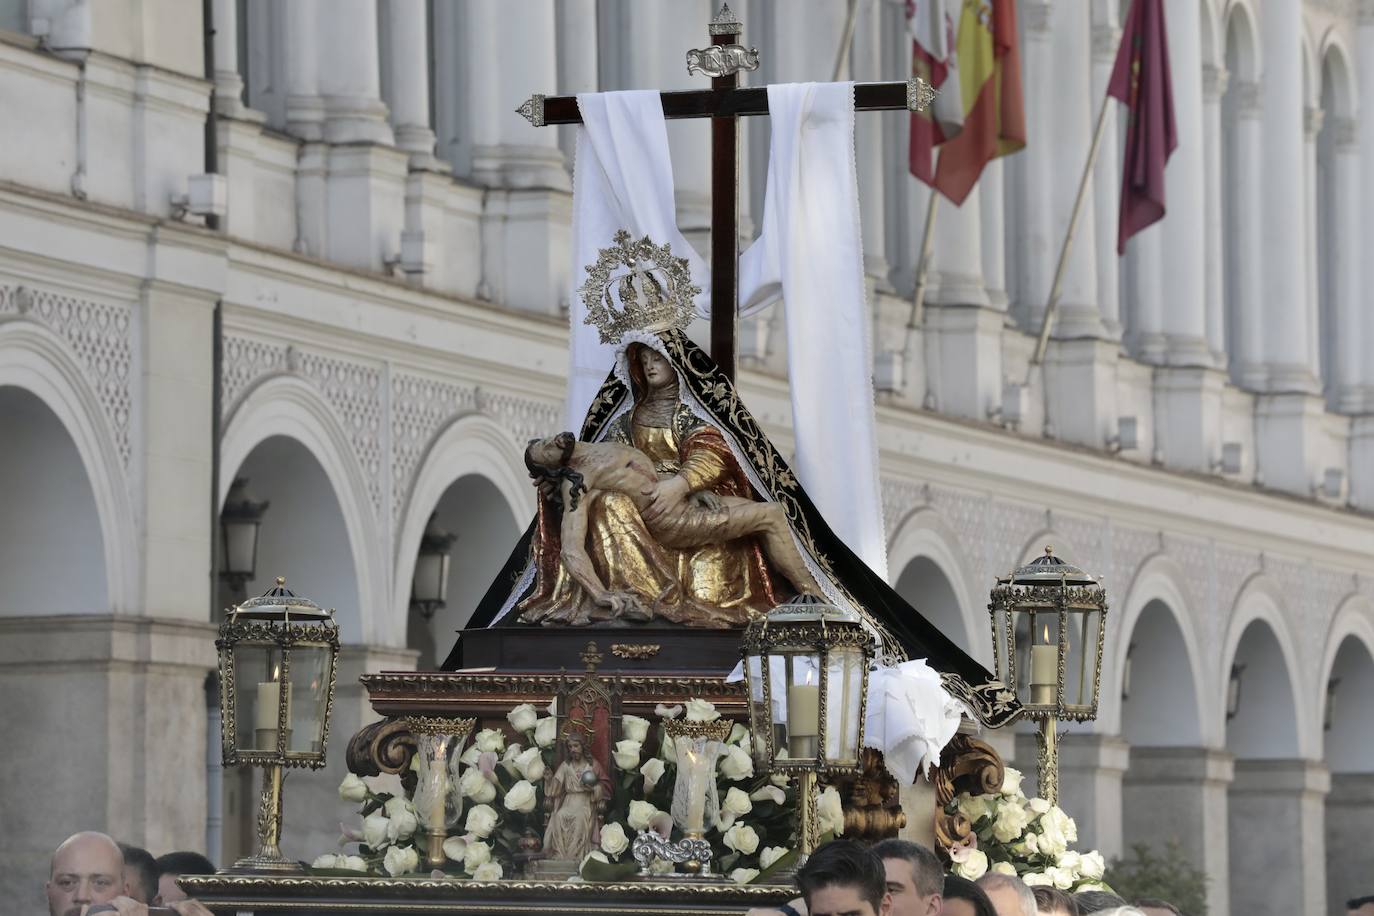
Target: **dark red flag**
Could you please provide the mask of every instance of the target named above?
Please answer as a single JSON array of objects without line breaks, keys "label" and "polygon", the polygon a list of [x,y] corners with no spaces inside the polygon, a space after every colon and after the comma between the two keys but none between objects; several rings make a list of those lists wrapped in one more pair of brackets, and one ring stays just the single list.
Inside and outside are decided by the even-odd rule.
[{"label": "dark red flag", "polygon": [[1130,110],[1123,165],[1123,178],[1119,226],[1118,253],[1123,254],[1127,240],[1135,233],[1161,219],[1165,213],[1165,164],[1177,145],[1163,0],[1133,0],[1125,21],[1121,43],[1107,92]]}]

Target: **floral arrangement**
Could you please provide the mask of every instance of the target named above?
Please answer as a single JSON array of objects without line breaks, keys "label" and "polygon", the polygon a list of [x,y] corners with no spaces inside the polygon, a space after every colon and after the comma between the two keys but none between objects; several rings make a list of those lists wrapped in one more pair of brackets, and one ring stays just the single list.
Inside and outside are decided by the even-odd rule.
[{"label": "floral arrangement", "polygon": [[988,872],[1019,876],[1029,886],[1043,885],[1069,891],[1110,888],[1104,883],[1105,863],[1103,856],[1097,851],[1082,853],[1068,848],[1077,841],[1077,825],[1063,810],[1042,798],[1029,798],[1021,791],[1022,773],[1007,766],[1000,794],[973,796],[963,792],[956,800],[959,810],[973,826],[973,832],[967,842],[950,850],[954,873],[974,881]]},{"label": "floral arrangement", "polygon": [[[436,875],[487,881],[515,875],[517,865],[542,845],[545,823],[544,778],[557,764],[557,720],[551,707],[545,716],[528,703],[510,710],[506,720],[524,742],[508,741],[502,729],[480,730],[460,758],[456,794],[461,802],[457,824],[443,846],[449,864]],[[716,781],[719,809],[705,834],[713,853],[713,868],[745,884],[786,867],[795,860],[795,785],[789,776],[754,773],[749,729],[736,722],[718,759]],[[676,775],[675,751],[663,731],[651,742],[652,722],[628,713],[621,717],[620,738],[614,745],[612,791],[594,847],[579,865],[581,880],[616,880],[638,869],[629,849],[637,832],[653,829],[671,840],[681,836],[669,813]],[[343,828],[340,845],[359,844],[356,855],[323,855],[314,861],[312,870],[396,876],[413,873],[421,869],[424,832],[409,799],[377,789],[350,773],[338,788],[341,799],[361,803],[361,828]],[[843,813],[837,789],[828,786],[819,796],[817,814],[821,834],[843,833]],[[709,722],[720,717],[713,704],[693,698],[685,704],[687,721]],[[654,712],[664,719],[682,715],[685,706],[660,706]],[[669,873],[672,862],[654,866]]]}]

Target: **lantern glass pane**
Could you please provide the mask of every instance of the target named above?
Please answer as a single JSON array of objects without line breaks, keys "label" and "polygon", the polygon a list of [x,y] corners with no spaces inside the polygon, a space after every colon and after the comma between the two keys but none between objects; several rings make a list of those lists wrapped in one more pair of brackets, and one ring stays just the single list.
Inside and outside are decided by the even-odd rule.
[{"label": "lantern glass pane", "polygon": [[748,689],[749,727],[755,738],[752,745],[756,761],[765,766],[771,763],[771,751],[766,740],[773,733],[773,718],[766,702],[763,663],[764,656],[756,655],[747,655],[745,661]]},{"label": "lantern glass pane", "polygon": [[1016,654],[1014,661],[1016,672],[1016,691],[1022,701],[1037,705],[1047,705],[1057,703],[1059,622],[1058,611],[1036,608],[1015,611]]},{"label": "lantern glass pane", "polygon": [[290,651],[290,679],[291,685],[290,728],[287,749],[292,754],[320,754],[322,749],[326,702],[328,698],[330,651],[326,644],[296,644]]},{"label": "lantern glass pane", "polygon": [[259,522],[242,519],[234,519],[223,522],[222,533],[224,540],[224,556],[226,571],[230,573],[251,576],[255,569],[255,556]]},{"label": "lantern glass pane", "polygon": [[863,668],[864,660],[863,653],[857,647],[838,647],[830,650],[827,657],[825,756],[828,762],[847,765],[857,764],[862,701]]},{"label": "lantern glass pane", "polygon": [[412,584],[412,597],[418,601],[440,603],[445,601],[450,556],[446,553],[422,553],[418,556]]},{"label": "lantern glass pane", "polygon": [[819,749],[820,699],[820,656],[814,653],[784,655],[785,693],[783,697],[783,727],[788,758],[815,760]]},{"label": "lantern glass pane", "polygon": [[[235,744],[238,750],[275,753],[277,748],[279,706],[282,701],[281,650],[276,644],[254,643],[241,643],[234,648]],[[290,699],[288,695],[287,705],[290,710]]]},{"label": "lantern glass pane", "polygon": [[1068,621],[1069,648],[1066,663],[1064,702],[1069,705],[1090,706],[1093,702],[1098,636],[1101,623],[1101,613],[1096,610],[1069,612]]}]

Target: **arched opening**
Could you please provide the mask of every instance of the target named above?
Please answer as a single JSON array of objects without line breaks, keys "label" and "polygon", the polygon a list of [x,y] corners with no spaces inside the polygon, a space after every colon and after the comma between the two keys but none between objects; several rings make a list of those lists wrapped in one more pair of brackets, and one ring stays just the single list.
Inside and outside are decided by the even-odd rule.
[{"label": "arched opening", "polygon": [[0,491],[0,502],[11,522],[0,535],[0,616],[79,614],[105,614],[110,612],[104,545],[94,491],[73,438],[56,414],[37,396],[18,387],[0,387]]},{"label": "arched opening", "polygon": [[448,487],[434,508],[437,525],[457,538],[452,544],[446,603],[428,622],[416,609],[410,609],[407,621],[407,647],[419,651],[418,666],[420,670],[433,669],[452,649],[456,632],[463,628],[498,570],[502,567],[522,530],[501,490],[490,479],[474,474],[461,477]]},{"label": "arched opening", "polygon": [[1337,650],[1323,692],[1324,759],[1331,773],[1331,791],[1327,798],[1325,828],[1328,900],[1336,903],[1368,893],[1368,876],[1374,873],[1374,845],[1368,841],[1369,824],[1374,823],[1374,706],[1368,699],[1374,696],[1374,656],[1369,645],[1357,636],[1346,636]]},{"label": "arched opening", "polygon": [[[1322,845],[1321,835],[1311,836],[1310,767],[1300,757],[1297,711],[1290,668],[1276,631],[1265,619],[1252,620],[1242,632],[1231,661],[1221,672],[1226,719],[1226,748],[1235,756],[1234,775],[1228,796],[1229,880],[1232,912],[1305,912],[1305,860],[1307,844]],[[1286,874],[1283,882],[1272,881],[1274,874]],[[1288,825],[1280,832],[1272,828],[1278,823]]]},{"label": "arched opening", "polygon": [[271,588],[277,576],[286,576],[288,588],[336,611],[342,643],[364,642],[358,579],[343,513],[331,483],[319,461],[301,442],[286,436],[270,436],[252,449],[234,476],[248,479],[255,497],[269,502],[260,528],[255,576],[245,587],[249,597]]},{"label": "arched opening", "polygon": [[971,654],[977,654],[955,592],[948,578],[934,561],[926,557],[916,557],[906,564],[896,582],[895,590],[923,616],[960,647]]},{"label": "arched opening", "polygon": [[1204,749],[1196,679],[1189,650],[1173,607],[1156,598],[1145,605],[1128,635],[1120,675],[1121,737],[1130,744],[1130,765],[1122,781],[1122,839],[1125,850],[1142,843],[1159,853],[1171,842],[1179,843],[1192,860],[1205,861],[1206,807],[1202,802],[1207,782],[1197,776],[1207,766],[1209,753]]}]

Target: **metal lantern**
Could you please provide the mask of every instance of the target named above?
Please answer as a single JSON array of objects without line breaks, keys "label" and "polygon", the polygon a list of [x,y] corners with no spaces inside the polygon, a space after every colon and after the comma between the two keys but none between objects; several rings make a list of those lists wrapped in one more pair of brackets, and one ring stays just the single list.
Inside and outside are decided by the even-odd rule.
[{"label": "metal lantern", "polygon": [[751,622],[745,632],[742,651],[754,752],[757,764],[768,771],[799,774],[800,853],[805,858],[818,841],[814,811],[816,774],[860,774],[869,665],[874,652],[873,637],[857,615],[807,595],[772,609],[765,617]]},{"label": "metal lantern", "polygon": [[437,611],[446,606],[446,597],[451,559],[451,549],[456,536],[445,531],[437,524],[437,512],[430,516],[422,538],[412,581],[411,606],[417,609],[425,620],[431,620]]},{"label": "metal lantern", "polygon": [[238,477],[233,481],[220,515],[222,556],[220,573],[236,597],[241,595],[247,583],[255,577],[257,547],[262,518],[270,503],[265,500],[257,500],[247,493],[248,478]]},{"label": "metal lantern", "polygon": [[990,599],[996,674],[1005,683],[1013,686],[1027,716],[1040,721],[1040,794],[1051,802],[1057,801],[1057,754],[1055,729],[1059,719],[1086,721],[1096,718],[1107,609],[1106,591],[1097,579],[1055,556],[1051,547],[1046,547],[1044,555],[998,579]]},{"label": "metal lantern", "polygon": [[323,768],[334,692],[339,639],[333,613],[285,588],[285,579],[277,578],[275,588],[228,611],[216,642],[220,661],[223,765],[249,764],[264,767],[263,792],[258,814],[259,852],[236,863],[233,870],[253,872],[300,872],[299,864],[280,855],[282,768],[289,767]]}]

